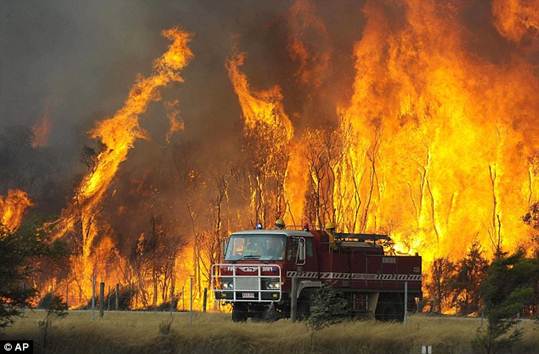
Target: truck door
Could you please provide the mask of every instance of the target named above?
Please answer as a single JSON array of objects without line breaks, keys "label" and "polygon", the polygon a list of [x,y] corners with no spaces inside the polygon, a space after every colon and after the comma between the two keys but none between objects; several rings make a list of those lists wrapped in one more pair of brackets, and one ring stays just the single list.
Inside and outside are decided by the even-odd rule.
[{"label": "truck door", "polygon": [[313,238],[294,237],[289,239],[290,241],[287,254],[287,261],[291,269],[300,269],[305,276],[300,277],[302,278],[318,278],[318,265],[316,255],[314,251]]},{"label": "truck door", "polygon": [[303,267],[304,271],[311,273],[314,272],[316,273],[314,277],[311,278],[318,278],[318,265],[316,256],[316,252],[314,252],[313,238],[305,238],[305,263]]}]

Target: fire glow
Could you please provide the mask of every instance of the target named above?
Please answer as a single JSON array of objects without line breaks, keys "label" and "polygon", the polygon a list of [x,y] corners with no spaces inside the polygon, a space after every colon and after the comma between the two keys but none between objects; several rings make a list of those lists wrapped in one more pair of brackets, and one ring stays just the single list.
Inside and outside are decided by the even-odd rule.
[{"label": "fire glow", "polygon": [[[538,1],[492,0],[490,26],[512,53],[495,59],[474,52],[474,32],[459,23],[467,2],[449,2],[445,4],[431,0],[387,1],[366,1],[358,18],[364,25],[349,55],[354,59],[354,77],[349,92],[337,92],[338,99],[324,99],[324,82],[331,81],[332,55],[329,48],[311,48],[305,39],[308,28],[318,35],[321,43],[330,42],[330,33],[309,0],[297,0],[289,10],[290,36],[287,54],[297,68],[294,85],[301,86],[319,106],[331,105],[337,119],[324,127],[309,125],[310,116],[293,115],[287,110],[284,83],[270,82],[262,89],[254,87],[244,68],[252,62],[247,54],[233,51],[224,66],[240,110],[247,150],[254,166],[247,179],[245,205],[235,211],[236,219],[216,223],[215,229],[228,233],[259,222],[269,227],[276,218],[283,217],[289,225],[309,224],[313,228],[321,228],[333,221],[341,232],[387,233],[394,239],[396,253],[421,253],[425,262],[424,271],[436,257],[460,258],[475,240],[491,258],[499,250],[509,251],[528,244],[529,231],[522,218],[532,204],[539,200],[539,112],[537,64],[527,59],[539,49],[539,5]],[[91,295],[91,278],[106,279],[108,283],[121,282],[121,274],[109,274],[104,267],[107,258],[124,272],[129,261],[116,251],[114,230],[100,213],[112,183],[137,140],[150,138],[138,121],[152,102],[159,100],[160,90],[182,80],[180,73],[194,57],[188,46],[190,35],[176,27],[162,32],[171,43],[167,51],[155,61],[151,75],[138,78],[123,105],[114,115],[99,121],[89,135],[102,144],[93,165],[77,187],[71,202],[56,221],[46,226],[55,240],[74,232],[81,237],[81,253],[72,257],[72,282],[79,284],[79,306]],[[216,250],[201,255],[196,242],[191,242],[172,262],[178,274],[171,289],[184,287],[189,275],[208,271],[208,265]],[[27,195],[20,190],[10,190],[5,198],[0,200],[0,221],[10,230],[18,229],[25,209],[33,204]],[[185,129],[179,114],[178,101],[165,102],[169,121],[168,143]],[[35,126],[35,147],[46,145],[51,123],[45,118]],[[163,303],[170,288],[155,289],[151,295]],[[393,12],[405,14],[396,24]],[[198,294],[204,277],[198,276]]]},{"label": "fire glow", "polygon": [[61,218],[52,225],[55,238],[63,237],[80,223],[80,231],[82,235],[82,254],[79,260],[81,274],[76,275],[82,279],[82,290],[86,298],[91,294],[91,282],[96,276],[103,280],[111,275],[98,274],[99,264],[103,264],[102,257],[94,257],[100,248],[110,249],[113,245],[106,245],[108,238],[104,239],[99,247],[95,248],[94,240],[97,234],[108,229],[98,218],[98,209],[109,186],[116,175],[120,165],[127,157],[129,151],[137,139],[147,139],[147,134],[139,127],[139,116],[145,112],[151,102],[159,98],[159,89],[173,82],[179,82],[183,81],[178,72],[185,67],[193,55],[187,45],[189,41],[189,35],[176,27],[162,32],[164,36],[171,41],[168,50],[159,58],[154,63],[152,76],[140,77],[130,90],[129,95],[123,106],[111,117],[98,122],[95,128],[89,134],[94,139],[98,139],[104,145],[103,149],[97,156],[90,173],[85,176],[76,191],[73,203],[64,210]]},{"label": "fire glow", "polygon": [[26,192],[18,189],[10,189],[5,197],[0,196],[0,225],[6,228],[7,230],[12,232],[17,230],[21,224],[23,216],[28,207],[32,206],[33,204]]}]

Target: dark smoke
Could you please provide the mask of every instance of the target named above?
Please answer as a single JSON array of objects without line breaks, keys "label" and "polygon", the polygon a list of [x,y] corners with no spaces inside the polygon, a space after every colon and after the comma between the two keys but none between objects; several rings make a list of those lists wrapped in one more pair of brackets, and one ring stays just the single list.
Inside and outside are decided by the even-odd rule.
[{"label": "dark smoke", "polygon": [[[8,188],[20,188],[28,191],[35,204],[32,212],[49,217],[58,216],[70,200],[87,167],[81,160],[88,148],[98,151],[100,145],[88,139],[87,133],[97,121],[112,115],[122,104],[138,73],[149,73],[153,59],[162,53],[167,44],[160,34],[161,30],[177,25],[194,34],[191,44],[195,57],[183,73],[184,83],[169,87],[162,91],[162,102],[153,103],[141,120],[151,139],[138,141],[111,187],[101,214],[104,222],[112,227],[124,252],[128,252],[137,236],[149,229],[151,217],[159,217],[171,232],[184,234],[192,231],[188,208],[211,211],[219,176],[226,174],[239,185],[245,183],[245,177],[237,167],[246,163],[242,143],[242,126],[240,108],[225,70],[225,62],[237,50],[247,52],[246,72],[254,89],[265,89],[277,84],[282,86],[287,112],[298,127],[336,124],[334,101],[338,91],[350,90],[353,70],[352,47],[361,30],[361,2],[347,2],[332,5],[324,2],[314,6],[316,13],[326,24],[328,34],[322,46],[316,43],[317,32],[298,34],[316,51],[329,51],[337,69],[325,76],[318,97],[312,97],[307,87],[297,85],[297,64],[290,60],[288,48],[289,40],[294,34],[289,26],[291,1],[163,1],[123,0],[107,1],[36,0],[4,2],[0,5],[0,183],[0,194],[5,194]],[[164,103],[177,99],[186,130],[174,136],[168,144],[165,140],[168,123]],[[31,148],[32,127],[47,111],[52,125],[47,146]],[[249,195],[237,188],[229,200],[230,208],[245,206]],[[199,213],[197,223],[208,223],[210,216]],[[327,93],[327,102],[320,111],[318,102]],[[305,112],[312,116],[308,121],[301,117]]]}]

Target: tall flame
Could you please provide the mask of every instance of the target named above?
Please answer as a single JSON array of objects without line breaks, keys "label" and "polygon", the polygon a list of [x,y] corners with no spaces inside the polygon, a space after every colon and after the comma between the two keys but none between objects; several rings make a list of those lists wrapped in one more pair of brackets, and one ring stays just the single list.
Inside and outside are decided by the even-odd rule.
[{"label": "tall flame", "polygon": [[[97,219],[99,206],[105,194],[118,171],[120,165],[127,157],[128,152],[133,146],[136,140],[146,138],[146,134],[139,124],[139,116],[145,112],[151,102],[159,99],[159,89],[173,82],[182,82],[179,71],[184,68],[193,56],[187,45],[190,38],[189,34],[176,27],[163,31],[163,35],[172,42],[166,52],[154,62],[152,75],[145,77],[139,77],[131,89],[127,98],[122,107],[111,117],[97,123],[96,127],[89,133],[91,137],[100,141],[103,146],[102,151],[98,153],[93,168],[82,180],[76,192],[73,204],[64,211],[55,231],[55,237],[61,237],[73,229],[76,223],[80,220],[83,240],[82,244],[83,260],[88,263],[94,240],[100,230]],[[93,270],[90,264],[84,264],[84,280],[88,281]]]},{"label": "tall flame", "polygon": [[473,239],[479,239],[488,251],[496,248],[515,249],[526,237],[527,233],[521,219],[531,201],[539,197],[538,175],[531,162],[538,150],[536,121],[539,107],[535,94],[539,87],[531,66],[516,59],[506,65],[494,66],[485,59],[468,55],[462,42],[462,30],[456,26],[458,11],[449,5],[445,8],[433,1],[411,1],[401,3],[407,21],[400,27],[392,26],[390,15],[385,12],[385,2],[368,1],[364,9],[367,21],[361,40],[355,45],[356,75],[351,101],[341,112],[345,158],[339,163],[336,198],[357,193],[360,198],[352,199],[336,213],[338,222],[352,231],[387,231],[394,235],[402,251],[420,251],[428,261],[437,256],[459,257]]},{"label": "tall flame", "polygon": [[229,76],[239,100],[243,115],[244,122],[247,129],[257,129],[257,124],[262,123],[267,127],[273,129],[282,129],[287,140],[280,142],[276,142],[277,144],[286,143],[290,140],[294,132],[292,124],[285,112],[283,107],[281,90],[279,86],[275,86],[270,89],[256,92],[252,91],[245,74],[241,72],[239,68],[244,64],[245,58],[245,54],[241,53],[230,59],[227,65]]},{"label": "tall flame", "polygon": [[[249,210],[256,210],[256,222],[282,217],[295,224],[309,219],[318,228],[331,220],[344,232],[388,232],[396,242],[396,251],[404,253],[420,252],[427,264],[439,256],[459,258],[476,239],[490,255],[501,250],[512,250],[526,241],[528,230],[522,219],[530,205],[539,200],[539,111],[537,65],[526,56],[539,44],[538,0],[492,0],[490,35],[510,48],[501,59],[470,49],[477,34],[462,24],[467,2],[424,0],[367,0],[363,8],[365,21],[359,41],[354,45],[355,73],[350,97],[336,89],[335,97],[325,98],[332,66],[329,33],[310,0],[297,0],[290,10],[288,53],[298,67],[296,81],[309,93],[306,101],[330,105],[333,101],[346,102],[338,107],[334,127],[322,127],[304,117],[301,127],[295,127],[284,109],[282,89],[277,85],[265,90],[254,90],[243,70],[246,54],[233,55],[226,63],[229,78],[240,105],[250,160],[246,165],[251,203]],[[72,203],[55,225],[55,238],[60,237],[80,226],[82,234],[82,256],[71,264],[85,284],[97,273],[106,273],[105,265],[96,266],[99,260],[110,256],[114,244],[110,229],[99,218],[100,206],[122,163],[137,140],[148,138],[138,121],[151,102],[159,99],[159,90],[173,82],[183,81],[179,74],[193,56],[188,46],[189,34],[174,28],[163,32],[172,42],[168,50],[155,61],[151,75],[137,79],[122,107],[113,116],[99,122],[89,134],[104,146],[95,156],[91,171],[82,179]],[[196,272],[201,251],[189,244],[175,260],[173,267],[179,274],[172,282],[183,287],[189,279],[186,275]],[[18,227],[22,213],[32,202],[19,196],[19,209],[8,207],[12,198],[9,193],[5,200],[0,198],[0,221],[12,228]],[[168,140],[183,127],[176,101],[167,104],[169,123]],[[116,256],[118,264],[129,261]],[[316,102],[321,96],[328,101]]]},{"label": "tall flame", "polygon": [[12,232],[17,230],[21,224],[24,213],[28,207],[32,206],[32,202],[26,192],[18,189],[9,189],[5,198],[0,195],[0,225],[6,228],[7,230]]},{"label": "tall flame", "polygon": [[283,216],[287,208],[286,202],[284,198],[284,183],[288,158],[289,143],[293,137],[294,131],[291,121],[286,113],[282,102],[283,98],[280,87],[276,86],[264,91],[252,91],[245,74],[238,68],[244,64],[245,54],[239,54],[229,60],[227,64],[228,73],[241,107],[244,124],[244,135],[253,142],[251,146],[252,162],[252,168],[248,168],[250,172],[251,209],[255,212],[254,221],[268,224],[277,218]]}]

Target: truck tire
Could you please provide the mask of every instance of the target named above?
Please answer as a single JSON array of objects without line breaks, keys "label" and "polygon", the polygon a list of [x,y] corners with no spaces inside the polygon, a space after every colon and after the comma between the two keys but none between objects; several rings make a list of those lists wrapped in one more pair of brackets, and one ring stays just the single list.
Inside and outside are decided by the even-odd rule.
[{"label": "truck tire", "polygon": [[232,314],[232,321],[235,322],[244,322],[247,320],[248,314],[248,307],[243,304],[237,303],[233,305]]},{"label": "truck tire", "polygon": [[403,294],[397,293],[382,293],[380,295],[376,309],[375,316],[376,320],[385,321],[397,321],[402,322],[404,319],[404,301]]},{"label": "truck tire", "polygon": [[298,299],[297,308],[297,319],[301,321],[307,320],[310,316],[311,302],[311,296],[310,292],[304,292],[304,294]]}]

